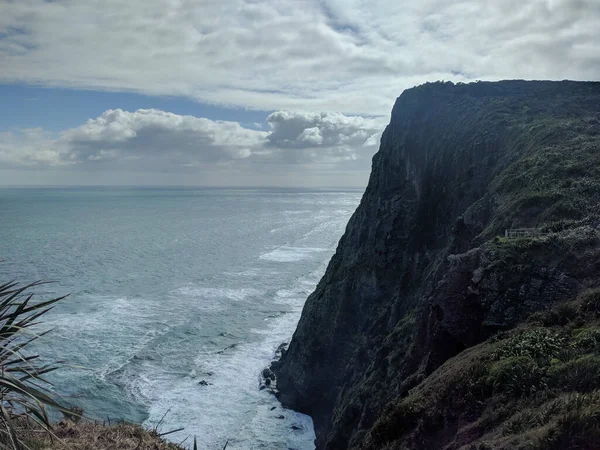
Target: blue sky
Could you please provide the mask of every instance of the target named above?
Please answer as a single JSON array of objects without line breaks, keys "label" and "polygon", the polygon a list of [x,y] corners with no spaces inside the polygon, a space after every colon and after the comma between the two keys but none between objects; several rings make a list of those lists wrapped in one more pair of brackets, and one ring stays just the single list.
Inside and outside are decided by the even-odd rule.
[{"label": "blue sky", "polygon": [[282,0],[0,0],[0,185],[29,184],[155,184],[365,187],[371,162],[395,99],[405,89],[431,80],[461,81],[517,79],[600,79],[600,2],[596,0],[303,0],[293,3]]},{"label": "blue sky", "polygon": [[98,117],[108,109],[122,109],[130,111],[153,108],[172,112],[176,114],[210,118],[214,120],[229,120],[239,122],[247,127],[256,128],[256,124],[266,127],[266,118],[271,111],[262,111],[239,108],[225,108],[200,102],[183,97],[163,96],[150,96],[136,93],[84,90],[34,86],[23,84],[0,84],[0,131],[9,131],[17,129],[41,127],[47,130],[58,132],[65,129],[79,126],[83,119]]}]

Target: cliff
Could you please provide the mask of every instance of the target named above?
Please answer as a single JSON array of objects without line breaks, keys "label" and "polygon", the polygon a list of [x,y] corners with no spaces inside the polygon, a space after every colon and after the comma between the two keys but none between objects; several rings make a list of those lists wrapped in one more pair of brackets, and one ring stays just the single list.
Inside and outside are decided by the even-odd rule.
[{"label": "cliff", "polygon": [[[532,405],[531,390],[511,394],[502,391],[503,383],[493,377],[498,364],[543,371],[539,379],[549,380],[550,361],[557,359],[549,349],[542,359],[526,352],[517,356],[503,350],[528,333],[560,333],[562,350],[573,347],[580,328],[593,329],[595,316],[585,312],[580,294],[600,285],[600,190],[600,83],[507,81],[475,84],[430,83],[406,91],[398,98],[373,163],[369,185],[344,234],[322,280],[308,300],[289,348],[273,366],[282,403],[314,417],[318,449],[373,448],[456,448],[477,443],[500,449],[511,435],[500,430],[512,417],[509,409],[525,399]],[[504,240],[505,228],[538,227],[545,231],[542,237]],[[550,315],[566,304],[573,312],[571,321],[535,322],[535,313]],[[508,409],[483,426],[480,421],[492,404]],[[576,357],[595,357],[594,350],[571,351]],[[560,407],[540,427],[559,421]],[[481,395],[467,399],[463,394],[477,388]],[[562,392],[538,401],[554,401]],[[512,434],[530,432],[534,425]]]}]

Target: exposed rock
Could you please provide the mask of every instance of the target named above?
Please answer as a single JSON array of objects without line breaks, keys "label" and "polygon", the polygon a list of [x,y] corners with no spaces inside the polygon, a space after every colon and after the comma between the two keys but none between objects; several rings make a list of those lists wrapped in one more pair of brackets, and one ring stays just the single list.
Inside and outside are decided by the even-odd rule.
[{"label": "exposed rock", "polygon": [[265,368],[262,372],[262,376],[265,380],[269,380],[274,381],[276,378],[274,373],[269,368]]},{"label": "exposed rock", "polygon": [[[405,91],[397,100],[374,161],[368,187],[320,283],[308,300],[289,348],[273,366],[282,403],[313,417],[318,449],[360,448],[387,405],[404,397],[447,360],[499,331],[511,329],[533,312],[569,298],[600,283],[600,243],[595,215],[600,208],[600,83],[510,81],[464,85],[438,82]],[[555,232],[539,239],[504,241],[505,228],[540,227]]]}]

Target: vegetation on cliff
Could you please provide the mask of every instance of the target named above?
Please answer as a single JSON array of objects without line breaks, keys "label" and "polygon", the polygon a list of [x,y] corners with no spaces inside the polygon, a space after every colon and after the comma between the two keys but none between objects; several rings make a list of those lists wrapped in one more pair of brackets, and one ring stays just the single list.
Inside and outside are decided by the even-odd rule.
[{"label": "vegetation on cliff", "polygon": [[[600,90],[600,83],[512,81],[474,84],[430,83],[404,92],[397,101],[374,161],[369,185],[319,286],[308,300],[288,352],[274,365],[281,401],[314,417],[318,449],[365,448],[421,449],[518,448],[517,442],[528,448],[599,448],[600,442],[594,429],[600,405],[594,380],[600,355],[591,343],[598,324],[581,295],[600,286]],[[503,240],[505,228],[540,227],[547,233],[538,238]]]},{"label": "vegetation on cliff", "polygon": [[559,304],[545,311],[532,314],[527,322],[508,332],[500,333],[450,359],[405,397],[389,405],[365,440],[367,449],[394,449],[417,448],[426,449],[455,448],[484,450],[489,449],[594,449],[600,442],[600,290],[587,290],[574,301]]}]

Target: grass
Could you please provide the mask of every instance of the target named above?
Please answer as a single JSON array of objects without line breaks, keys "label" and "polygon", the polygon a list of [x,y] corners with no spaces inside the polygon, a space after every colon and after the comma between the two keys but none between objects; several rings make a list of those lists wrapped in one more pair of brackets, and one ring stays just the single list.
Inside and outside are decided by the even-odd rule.
[{"label": "grass", "polygon": [[567,362],[563,364],[557,364],[548,371],[548,375],[551,386],[564,391],[590,392],[596,389],[600,388],[600,356],[593,354],[588,354],[579,358]]},{"label": "grass", "polygon": [[514,357],[503,358],[499,361],[493,364],[489,369],[488,383],[493,387],[494,391],[505,393],[513,397],[520,397],[529,396],[547,387],[547,383],[543,366],[539,365],[534,359],[528,356],[512,356]]},{"label": "grass", "polygon": [[534,450],[572,450],[587,449],[591,450],[599,448],[600,444],[600,408],[597,403],[585,408],[577,408],[569,411],[560,416],[532,446]]},{"label": "grass", "polygon": [[54,427],[53,434],[44,433],[41,437],[38,433],[31,433],[28,442],[31,450],[50,450],[61,449],[84,450],[184,450],[183,446],[165,441],[160,435],[153,430],[147,430],[138,425],[125,423],[116,424],[109,426],[89,422],[75,423],[68,421],[63,421]]},{"label": "grass", "polygon": [[399,449],[408,443],[407,448],[440,448],[440,436],[444,436],[444,430],[456,428],[452,435],[457,441],[462,434],[471,435],[468,448],[540,450],[545,449],[600,449],[600,322],[595,314],[600,297],[598,289],[592,289],[584,292],[572,301],[556,305],[546,311],[534,314],[527,323],[518,329],[500,334],[477,346],[471,348],[449,360],[409,393],[407,397],[389,405],[371,431],[368,449],[382,448]]}]

